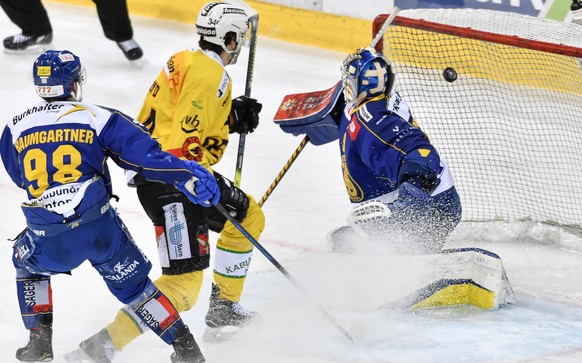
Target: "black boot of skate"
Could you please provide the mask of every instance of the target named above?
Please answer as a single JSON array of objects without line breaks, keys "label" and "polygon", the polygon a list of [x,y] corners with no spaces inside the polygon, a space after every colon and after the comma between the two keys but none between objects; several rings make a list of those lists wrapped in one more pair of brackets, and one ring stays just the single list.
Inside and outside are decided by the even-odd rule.
[{"label": "black boot of skate", "polygon": [[134,61],[139,59],[143,56],[143,52],[141,48],[137,42],[133,38],[125,41],[120,41],[116,42],[118,46],[122,51],[127,59],[131,61]]},{"label": "black boot of skate", "polygon": [[40,325],[42,327],[30,330],[29,341],[27,345],[21,348],[17,349],[16,354],[17,359],[22,362],[49,362],[53,360],[52,339],[52,329],[51,325]]},{"label": "black boot of skate", "polygon": [[220,289],[214,284],[212,284],[212,292],[210,298],[210,303],[209,310],[205,318],[207,326],[216,328],[219,327],[231,326],[242,327],[253,322],[251,321],[259,319],[259,314],[253,311],[248,310],[238,303],[228,300],[219,298]]},{"label": "black boot of skate", "polygon": [[175,352],[171,356],[171,361],[174,363],[202,363],[206,362],[205,358],[202,353],[192,334],[190,332],[188,327],[184,326],[181,330],[177,332],[176,336],[176,340],[172,344],[174,348]]},{"label": "black boot of skate", "polygon": [[49,33],[40,35],[25,35],[22,33],[7,37],[3,40],[4,52],[8,54],[15,54],[32,52],[36,52],[40,53],[52,47],[53,34],[50,31]]},{"label": "black boot of skate", "polygon": [[103,329],[79,344],[79,348],[76,350],[65,354],[64,358],[66,362],[74,363],[75,362],[83,362],[88,361],[94,363],[111,363],[116,353],[116,350],[109,334],[106,329]]},{"label": "black boot of skate", "polygon": [[[210,298],[209,310],[205,318],[207,328],[204,334],[203,339],[208,341],[217,340],[218,336],[226,338],[226,331],[225,327],[232,327],[241,328],[260,321],[260,316],[257,312],[251,311],[245,308],[239,303],[224,299],[219,297],[220,289],[214,284],[212,284],[212,292]],[[229,334],[234,332],[229,329]]]}]

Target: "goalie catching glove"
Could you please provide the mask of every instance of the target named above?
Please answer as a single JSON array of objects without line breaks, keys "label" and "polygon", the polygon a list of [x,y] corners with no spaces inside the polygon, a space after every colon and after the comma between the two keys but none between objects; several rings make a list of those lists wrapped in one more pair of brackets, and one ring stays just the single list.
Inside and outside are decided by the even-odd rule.
[{"label": "goalie catching glove", "polygon": [[232,106],[230,116],[230,133],[237,133],[242,134],[251,133],[255,130],[259,123],[259,114],[262,109],[262,104],[255,99],[243,95],[232,100]]},{"label": "goalie catching glove", "polygon": [[209,207],[218,203],[220,199],[220,190],[215,178],[210,172],[201,165],[193,161],[184,161],[187,169],[192,172],[192,178],[176,183],[176,188],[186,195],[187,198],[193,203],[201,205],[205,207]]}]

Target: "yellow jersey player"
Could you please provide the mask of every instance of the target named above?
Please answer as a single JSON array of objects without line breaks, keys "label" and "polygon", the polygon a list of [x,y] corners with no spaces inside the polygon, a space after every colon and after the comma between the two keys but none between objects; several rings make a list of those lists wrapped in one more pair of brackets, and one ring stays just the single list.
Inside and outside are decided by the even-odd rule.
[{"label": "yellow jersey player", "polygon": [[[232,81],[224,66],[235,64],[242,45],[248,45],[248,17],[244,9],[227,3],[212,2],[205,5],[197,17],[196,28],[200,37],[198,50],[185,50],[172,55],[150,88],[137,119],[145,125],[164,150],[182,159],[197,161],[213,173],[220,187],[221,195],[220,202],[255,239],[259,238],[265,223],[264,214],[254,199],[235,186],[231,181],[211,169],[221,160],[228,143],[229,133],[251,133],[257,126],[262,105],[255,100],[244,96],[231,99]],[[203,270],[209,266],[210,248],[208,239],[210,230],[220,233],[217,243],[210,307],[206,316],[207,336],[215,337],[225,325],[241,327],[259,319],[257,313],[246,309],[239,303],[253,251],[253,244],[214,208],[206,208],[192,203],[183,195],[161,183],[147,181],[139,173],[133,177],[140,202],[154,224],[163,275],[154,282],[180,312],[191,309],[197,300],[203,279]],[[113,322],[100,332],[81,343],[79,350],[95,361],[110,362],[114,354],[145,331],[131,310],[122,308]]]}]

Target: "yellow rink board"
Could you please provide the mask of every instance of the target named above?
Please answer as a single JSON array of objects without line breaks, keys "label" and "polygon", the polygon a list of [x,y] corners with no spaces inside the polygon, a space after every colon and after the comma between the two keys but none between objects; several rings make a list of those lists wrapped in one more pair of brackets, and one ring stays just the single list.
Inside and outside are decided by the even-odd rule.
[{"label": "yellow rink board", "polygon": [[[510,59],[511,47],[465,39],[452,43],[449,39],[457,37],[443,36],[432,45],[417,43],[410,35],[407,40],[412,48],[418,50],[408,54],[397,52],[388,55],[392,60],[424,68],[441,69],[452,66],[461,74],[492,79],[508,83],[523,84],[580,95],[582,78],[577,60],[571,57],[524,50],[519,54],[521,64],[526,66],[514,71],[505,64],[492,62],[485,68],[478,63],[486,54],[503,55],[497,59]],[[359,48],[370,44],[372,37],[372,21],[310,11],[251,0],[246,3],[259,13],[259,35],[314,47],[350,53]],[[200,9],[209,0],[175,0],[171,1],[153,0],[128,0],[128,6],[131,14],[176,21],[193,25]],[[91,0],[51,0],[57,2],[85,6],[96,7]],[[456,44],[449,54],[455,57],[456,61],[443,57],[442,49],[451,47]],[[406,29],[418,36],[422,36],[423,30]],[[475,70],[481,70],[480,74],[474,74]],[[440,58],[435,58],[433,54],[438,54]],[[403,33],[400,29],[394,34]],[[468,49],[477,49],[470,53]],[[539,84],[541,78],[545,84]]]},{"label": "yellow rink board", "polygon": [[[372,37],[372,21],[327,14],[249,0],[245,2],[259,13],[259,35],[310,46],[350,53],[359,48],[370,44]],[[189,24],[194,24],[198,13],[207,0],[128,0],[128,7],[131,14],[169,20],[173,20]],[[96,5],[90,0],[51,0],[56,2],[93,7]]]}]

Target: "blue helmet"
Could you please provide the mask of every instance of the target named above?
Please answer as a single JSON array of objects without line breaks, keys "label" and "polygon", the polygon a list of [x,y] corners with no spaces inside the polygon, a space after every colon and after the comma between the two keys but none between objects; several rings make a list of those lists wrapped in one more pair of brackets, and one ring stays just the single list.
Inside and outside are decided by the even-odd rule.
[{"label": "blue helmet", "polygon": [[346,102],[351,103],[355,106],[359,105],[363,100],[381,95],[390,93],[394,84],[395,74],[393,73],[390,61],[384,56],[372,48],[362,48],[351,54],[344,60],[341,71],[342,73],[342,83],[344,87],[344,95]]},{"label": "blue helmet", "polygon": [[[66,50],[59,51],[55,50],[48,50],[39,56],[34,63],[33,68],[33,77],[37,94],[42,98],[49,100],[65,100],[71,97],[76,101],[82,100],[82,90],[81,85],[85,83],[86,79],[86,74],[79,58],[71,52]],[[77,90],[74,89],[74,83],[77,83]]]}]

